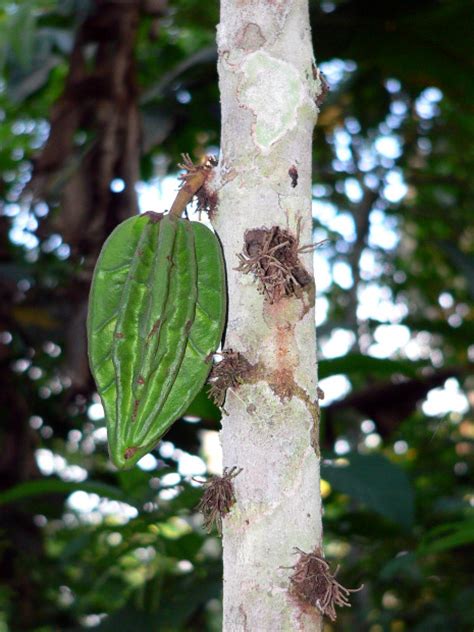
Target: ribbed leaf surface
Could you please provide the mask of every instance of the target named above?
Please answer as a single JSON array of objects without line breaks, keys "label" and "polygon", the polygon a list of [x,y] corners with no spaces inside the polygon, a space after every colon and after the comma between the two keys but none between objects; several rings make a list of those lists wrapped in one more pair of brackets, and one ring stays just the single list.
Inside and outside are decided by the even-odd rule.
[{"label": "ribbed leaf surface", "polygon": [[111,458],[119,469],[130,467],[154,447],[173,422],[183,413],[202,387],[211,368],[212,356],[221,341],[225,319],[226,297],[224,265],[220,246],[216,237],[205,225],[168,216],[146,214],[125,221],[116,228],[105,243],[95,269],[89,301],[88,334],[90,366],[105,410]]}]

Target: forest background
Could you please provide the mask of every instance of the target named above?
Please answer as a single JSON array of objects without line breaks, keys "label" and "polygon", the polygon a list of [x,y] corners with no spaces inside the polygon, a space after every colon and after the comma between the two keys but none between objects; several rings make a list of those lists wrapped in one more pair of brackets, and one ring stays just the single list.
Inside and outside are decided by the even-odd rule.
[{"label": "forest background", "polygon": [[[220,120],[215,39],[219,3],[188,0],[128,2],[73,0],[3,1],[0,15],[0,631],[100,630],[217,631],[221,625],[221,551],[216,532],[208,535],[195,508],[202,492],[195,478],[219,472],[218,436],[220,413],[203,392],[155,451],[129,472],[115,472],[108,460],[103,412],[87,367],[84,324],[91,273],[102,242],[118,222],[137,211],[168,209],[176,188],[180,153],[187,152],[196,160],[209,153],[218,154]],[[330,87],[321,109],[314,144],[314,240],[323,244],[315,251],[316,303],[322,401],[322,483],[325,553],[344,585],[365,587],[327,630],[380,632],[472,630],[474,625],[473,549],[474,353],[474,158],[473,3],[459,0],[335,1],[310,2],[315,54]]]}]

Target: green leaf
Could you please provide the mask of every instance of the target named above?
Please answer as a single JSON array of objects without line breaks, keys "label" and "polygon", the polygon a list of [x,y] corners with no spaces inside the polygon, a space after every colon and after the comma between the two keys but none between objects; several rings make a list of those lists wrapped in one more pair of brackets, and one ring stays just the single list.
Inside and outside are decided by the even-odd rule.
[{"label": "green leaf", "polygon": [[125,221],[114,230],[104,245],[94,273],[89,302],[88,331],[90,365],[105,409],[110,454],[117,468],[129,468],[154,447],[169,428],[186,410],[201,389],[210,371],[213,354],[221,341],[226,313],[226,298],[224,265],[220,245],[215,235],[202,224],[166,215],[148,213]]},{"label": "green leaf", "polygon": [[422,556],[433,553],[437,553],[455,548],[460,547],[474,543],[474,518],[470,519],[438,526],[429,531],[422,540],[417,550],[418,554]]},{"label": "green leaf", "polygon": [[392,582],[401,579],[415,581],[423,581],[423,576],[415,554],[412,552],[408,553],[406,552],[391,559],[381,570],[379,576],[381,580]]},{"label": "green leaf", "polygon": [[465,278],[469,292],[472,298],[474,298],[474,257],[466,254],[459,249],[456,244],[446,241],[442,241],[440,244],[442,248],[448,255],[454,265]]},{"label": "green leaf", "polygon": [[319,378],[323,379],[332,375],[339,374],[355,374],[359,373],[365,376],[372,374],[379,377],[386,377],[398,373],[415,378],[419,369],[430,364],[422,361],[396,360],[385,358],[378,358],[356,353],[353,353],[330,359],[321,360],[318,365]]},{"label": "green leaf", "polygon": [[47,494],[70,494],[76,491],[83,491],[87,493],[93,493],[100,496],[132,504],[129,499],[121,490],[113,486],[99,482],[90,481],[80,482],[67,482],[52,478],[25,482],[12,487],[5,491],[0,493],[0,505],[18,501]]},{"label": "green leaf", "polygon": [[357,454],[351,454],[337,462],[322,464],[321,475],[327,481],[338,491],[348,495],[353,499],[362,503],[372,510],[407,529],[412,526],[414,517],[414,500],[412,488],[405,472],[382,455],[378,454],[363,455]]},{"label": "green leaf", "polygon": [[444,336],[448,339],[457,344],[474,339],[474,322],[467,320],[463,321],[459,326],[454,327],[445,320],[413,317],[408,317],[403,320],[401,324],[404,324],[412,330],[419,331],[426,331]]},{"label": "green leaf", "polygon": [[131,605],[127,606],[114,613],[105,619],[99,626],[95,628],[98,632],[136,632],[139,630],[154,632],[158,632],[158,619],[156,615],[138,610]]},{"label": "green leaf", "polygon": [[185,415],[193,416],[212,421],[220,422],[221,416],[221,410],[210,400],[208,395],[209,387],[205,386],[198,394],[186,410]]}]

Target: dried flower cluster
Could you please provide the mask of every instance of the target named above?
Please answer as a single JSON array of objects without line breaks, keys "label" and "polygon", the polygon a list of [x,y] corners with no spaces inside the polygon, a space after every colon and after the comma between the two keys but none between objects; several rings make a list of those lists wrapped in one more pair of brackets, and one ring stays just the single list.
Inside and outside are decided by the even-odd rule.
[{"label": "dried flower cluster", "polygon": [[180,175],[178,178],[185,182],[190,176],[194,175],[199,172],[210,172],[217,164],[217,158],[212,155],[207,155],[204,160],[202,164],[195,165],[188,153],[181,154],[182,159],[183,163],[178,163],[178,167],[186,171],[186,173]]},{"label": "dried flower cluster", "polygon": [[204,492],[197,508],[203,514],[204,520],[204,525],[207,531],[210,533],[214,524],[220,536],[222,533],[222,519],[230,510],[235,501],[233,485],[232,480],[243,470],[234,466],[229,470],[225,468],[222,477],[216,476],[212,478],[203,484]]},{"label": "dried flower cluster", "polygon": [[222,407],[224,403],[227,389],[232,387],[235,388],[249,378],[253,368],[244,355],[229,348],[221,353],[223,357],[221,361],[215,364],[211,371],[209,379],[210,387],[209,394],[211,398],[217,406]]},{"label": "dried flower cluster", "polygon": [[297,236],[293,235],[288,231],[277,226],[268,229],[264,228],[248,230],[245,234],[245,245],[242,253],[238,254],[239,266],[235,269],[246,274],[251,273],[255,276],[259,284],[259,289],[271,304],[286,296],[297,295],[300,290],[312,282],[312,277],[306,270],[299,260],[299,254],[312,249],[316,246],[312,245],[299,247],[300,227],[300,222],[298,222]]},{"label": "dried flower cluster", "polygon": [[306,553],[299,549],[294,549],[300,556],[298,561],[293,568],[294,572],[290,579],[295,594],[305,602],[315,607],[332,621],[336,620],[337,616],[335,607],[350,607],[349,595],[362,589],[363,585],[356,589],[347,589],[338,582],[335,577],[338,571],[338,566],[333,574],[330,570],[329,565],[321,555],[319,548],[311,553]]},{"label": "dried flower cluster", "polygon": [[[178,164],[178,167],[186,172],[178,177],[183,181],[182,188],[186,188],[187,184],[192,183],[194,179],[199,183],[199,187],[193,191],[193,195],[195,195],[197,200],[197,205],[196,210],[198,213],[207,212],[211,219],[217,207],[217,192],[207,184],[207,180],[212,170],[218,163],[217,158],[211,155],[206,156],[204,162],[199,165],[195,165],[188,154],[182,154],[182,163]],[[196,188],[192,184],[191,189]]]}]

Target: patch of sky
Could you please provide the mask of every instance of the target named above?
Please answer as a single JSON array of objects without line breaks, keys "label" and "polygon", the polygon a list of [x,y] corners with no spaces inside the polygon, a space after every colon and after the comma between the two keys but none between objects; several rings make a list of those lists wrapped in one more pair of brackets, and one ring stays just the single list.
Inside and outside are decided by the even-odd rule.
[{"label": "patch of sky", "polygon": [[359,122],[356,118],[352,117],[347,117],[344,122],[344,124],[347,130],[350,134],[358,134],[361,130],[361,126]]},{"label": "patch of sky", "polygon": [[386,174],[385,181],[386,182],[383,193],[386,200],[392,203],[397,203],[401,201],[408,191],[408,188],[404,180],[402,172],[397,169],[393,169]]},{"label": "patch of sky", "polygon": [[340,212],[331,219],[327,224],[327,226],[331,231],[338,232],[346,241],[351,242],[355,241],[356,237],[356,232],[354,220],[352,214],[345,212]]},{"label": "patch of sky", "polygon": [[179,188],[179,184],[177,180],[177,173],[161,178],[156,177],[147,182],[142,181],[138,182],[135,186],[138,198],[140,212],[143,213],[148,211],[163,212],[169,210],[177,194]]},{"label": "patch of sky", "polygon": [[398,323],[406,315],[407,307],[402,303],[394,303],[391,290],[386,286],[382,286],[376,283],[369,283],[358,288],[358,299],[357,318],[362,321],[373,319],[383,322],[394,323]]},{"label": "patch of sky", "polygon": [[126,187],[125,181],[123,179],[119,178],[114,178],[110,183],[110,190],[115,193],[119,193],[124,191]]},{"label": "patch of sky", "polygon": [[328,299],[324,296],[318,296],[316,300],[316,306],[315,310],[316,320],[316,325],[317,327],[321,325],[326,321],[328,313],[329,307],[329,303]]},{"label": "patch of sky", "polygon": [[408,108],[407,104],[403,101],[399,99],[395,99],[390,105],[390,110],[391,114],[396,115],[394,116],[400,117],[404,116],[407,112]]},{"label": "patch of sky", "polygon": [[183,104],[187,104],[191,102],[192,98],[192,96],[190,92],[184,89],[181,89],[177,91],[176,95],[176,99],[179,103]]},{"label": "patch of sky", "polygon": [[120,523],[124,523],[131,519],[137,517],[138,513],[137,509],[126,503],[104,499],[96,494],[88,493],[84,491],[76,491],[71,494],[67,500],[67,504],[70,509],[80,514],[84,521],[100,524],[105,516],[113,516],[116,521]]},{"label": "patch of sky", "polygon": [[385,122],[389,129],[395,129],[399,127],[406,118],[409,112],[407,103],[400,99],[396,99],[391,102],[389,110],[390,111],[385,120]]},{"label": "patch of sky", "polygon": [[313,196],[317,198],[324,197],[330,194],[331,192],[331,187],[319,183],[314,185],[313,184],[312,190]]},{"label": "patch of sky", "polygon": [[375,153],[372,146],[368,145],[369,146],[363,146],[359,148],[359,158],[357,166],[360,171],[365,172],[369,172],[373,170],[377,166],[377,162]]},{"label": "patch of sky", "polygon": [[360,202],[363,196],[363,192],[360,184],[357,179],[353,178],[347,178],[344,183],[344,188],[346,196],[350,199],[351,202],[355,203]]},{"label": "patch of sky", "polygon": [[139,460],[137,464],[140,469],[144,471],[152,471],[156,469],[158,464],[157,460],[151,453],[145,455]]},{"label": "patch of sky", "polygon": [[39,202],[35,204],[34,208],[34,212],[37,217],[41,218],[46,216],[49,212],[49,208],[47,204],[43,202]]},{"label": "patch of sky", "polygon": [[[15,212],[15,219],[9,233],[9,237],[12,242],[17,245],[24,246],[27,250],[38,246],[39,242],[38,238],[31,231],[37,227],[37,221],[25,205],[21,205],[19,212]],[[14,206],[16,211],[18,205],[7,205],[10,209]]]},{"label": "patch of sky", "polygon": [[388,134],[379,136],[375,141],[374,145],[376,150],[381,156],[391,160],[399,158],[402,152],[401,143],[399,136],[393,135]]},{"label": "patch of sky", "polygon": [[107,440],[107,430],[105,426],[101,426],[96,429],[92,432],[92,436],[94,440],[94,442],[99,443],[105,443]]},{"label": "patch of sky", "polygon": [[313,200],[312,205],[312,214],[314,218],[318,220],[321,224],[326,225],[332,220],[336,217],[338,212],[336,207],[331,202],[317,200]]},{"label": "patch of sky", "polygon": [[348,440],[344,438],[340,438],[335,441],[334,448],[335,453],[340,456],[344,455],[350,452],[351,448],[350,444]]},{"label": "patch of sky", "polygon": [[[207,464],[207,469],[210,474],[222,475],[223,469],[223,458],[221,445],[218,431],[208,430],[202,430],[200,434],[201,442],[201,448],[202,454]],[[191,484],[195,486],[200,484],[191,479]]]},{"label": "patch of sky", "polygon": [[345,78],[347,74],[355,71],[357,67],[355,63],[351,60],[343,60],[336,58],[319,64],[319,68],[325,76],[331,88],[335,89],[338,84]]},{"label": "patch of sky", "polygon": [[14,217],[18,216],[21,211],[21,207],[19,204],[15,203],[8,203],[3,206],[2,213],[2,215],[13,218]]},{"label": "patch of sky", "polygon": [[330,287],[332,283],[332,278],[329,263],[326,257],[322,253],[321,251],[316,250],[314,254],[314,268],[315,272],[316,282],[318,293],[327,291]]},{"label": "patch of sky", "polygon": [[394,325],[381,325],[376,328],[374,334],[375,343],[369,346],[368,352],[371,356],[381,358],[389,357],[402,350],[403,350],[410,340],[411,334],[410,330],[405,325]]},{"label": "patch of sky", "polygon": [[429,359],[434,366],[440,366],[443,361],[443,356],[441,352],[433,347],[432,335],[427,332],[412,333],[410,341],[403,347],[403,353],[408,359],[413,361]]},{"label": "patch of sky", "polygon": [[336,155],[339,161],[344,162],[349,162],[352,158],[352,153],[350,149],[351,143],[351,136],[346,130],[340,127],[335,130],[334,135],[334,140]]},{"label": "patch of sky", "polygon": [[101,402],[97,402],[92,404],[88,407],[87,414],[91,421],[99,421],[103,419],[105,415],[103,406]]},{"label": "patch of sky", "polygon": [[450,413],[465,414],[469,409],[469,403],[467,397],[461,389],[457,378],[448,378],[441,388],[432,389],[428,394],[427,398],[422,406],[423,413],[429,416],[443,416]]},{"label": "patch of sky", "polygon": [[42,244],[41,248],[43,252],[50,253],[57,249],[62,243],[62,237],[58,234],[51,234]]},{"label": "patch of sky", "polygon": [[206,472],[206,465],[204,461],[200,457],[183,452],[182,453],[178,461],[178,472],[183,476],[195,476],[204,475]]},{"label": "patch of sky", "polygon": [[330,13],[334,11],[336,7],[335,3],[328,1],[323,1],[320,6],[321,10],[325,13]]},{"label": "patch of sky", "polygon": [[432,144],[431,140],[425,137],[420,137],[417,141],[417,145],[419,152],[423,155],[428,155],[431,153],[432,149]]},{"label": "patch of sky", "polygon": [[324,400],[321,401],[321,406],[324,407],[329,405],[335,401],[342,398],[350,392],[351,388],[350,380],[344,375],[333,375],[320,381],[319,384],[325,395]]},{"label": "patch of sky", "polygon": [[438,115],[440,111],[438,104],[443,98],[442,92],[437,87],[428,87],[420,93],[419,97],[415,100],[415,108],[417,113],[422,119],[429,120]]},{"label": "patch of sky", "polygon": [[388,250],[394,249],[397,245],[400,239],[399,232],[396,230],[397,226],[397,220],[393,217],[387,217],[383,211],[376,209],[370,213],[370,223],[368,243],[372,247],[376,247]]},{"label": "patch of sky", "polygon": [[347,329],[337,328],[332,331],[330,338],[321,343],[321,349],[324,358],[336,358],[349,352],[355,342],[356,338],[354,332]]},{"label": "patch of sky", "polygon": [[382,275],[383,271],[383,267],[378,260],[377,253],[372,250],[366,247],[362,252],[359,261],[360,272],[362,280],[366,281],[370,281],[376,279]]},{"label": "patch of sky", "polygon": [[401,82],[394,78],[389,78],[385,81],[385,85],[384,83],[386,89],[390,94],[394,94],[400,92],[401,88]]},{"label": "patch of sky", "polygon": [[372,190],[376,190],[378,188],[380,181],[379,177],[376,174],[372,173],[367,173],[364,177],[364,182],[365,186],[366,186]]},{"label": "patch of sky", "polygon": [[403,117],[399,117],[394,115],[388,115],[385,120],[386,123],[390,131],[399,128],[403,120]]},{"label": "patch of sky", "polygon": [[87,470],[77,465],[71,465],[67,463],[66,459],[59,455],[55,454],[51,451],[47,449],[38,449],[35,453],[35,458],[39,469],[44,476],[49,476],[56,474],[61,480],[69,482],[81,482],[87,479],[88,474]]},{"label": "patch of sky", "polygon": [[351,269],[348,263],[344,261],[338,261],[334,263],[332,270],[334,282],[342,288],[346,290],[350,289],[353,285],[353,278]]}]

